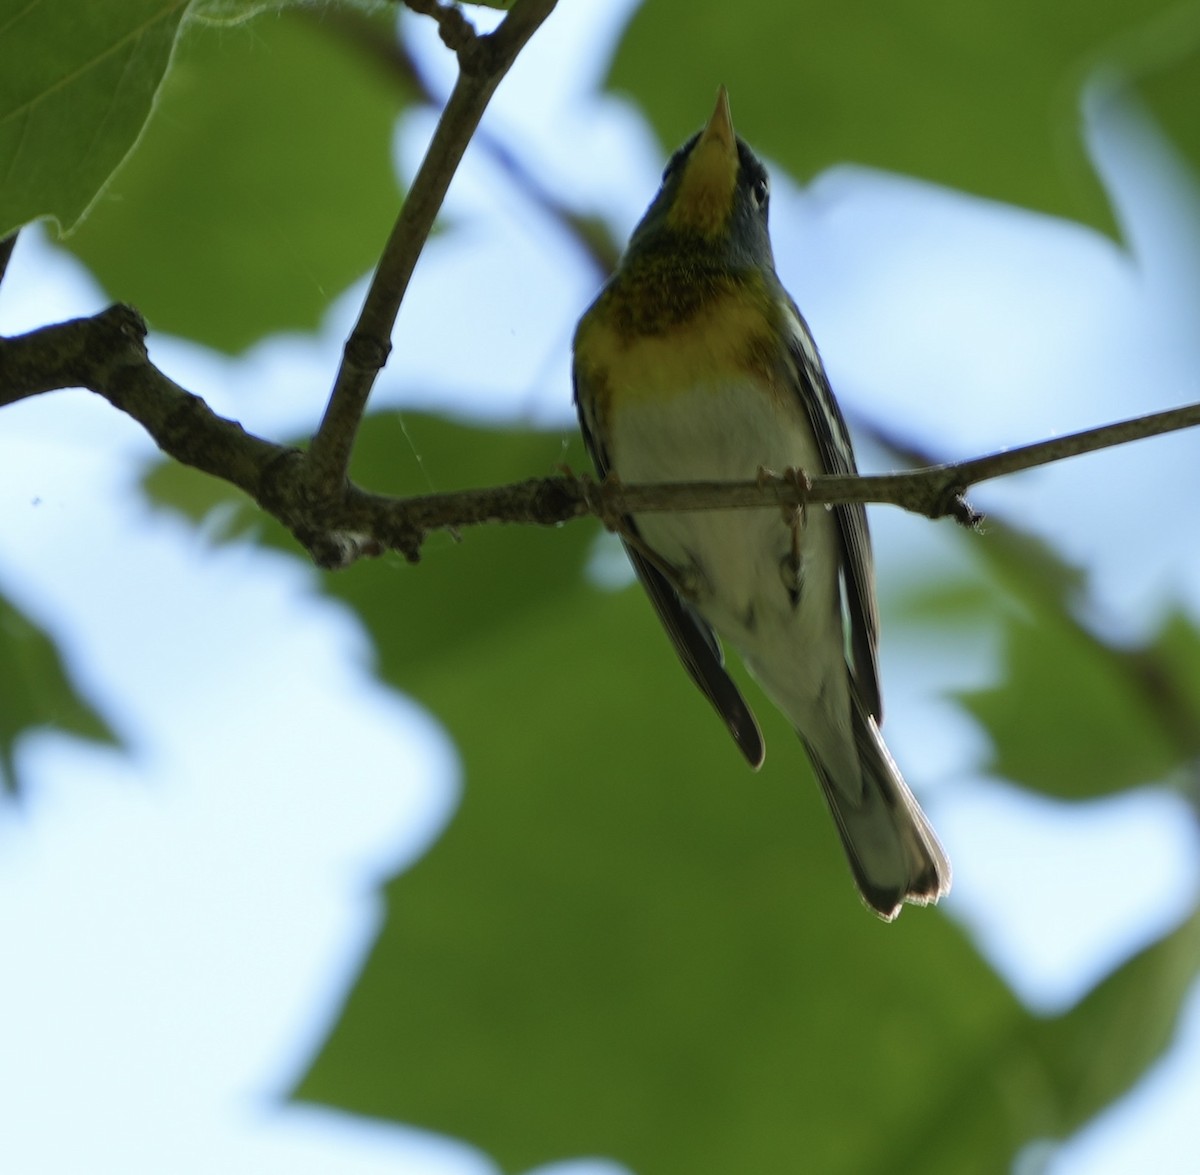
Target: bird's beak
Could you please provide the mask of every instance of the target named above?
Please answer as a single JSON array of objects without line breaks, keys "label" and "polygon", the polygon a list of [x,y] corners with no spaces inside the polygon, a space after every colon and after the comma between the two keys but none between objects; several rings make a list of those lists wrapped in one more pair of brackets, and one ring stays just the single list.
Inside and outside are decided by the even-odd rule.
[{"label": "bird's beak", "polygon": [[701,137],[700,143],[716,140],[729,155],[736,156],[736,140],[732,121],[727,87],[721,85],[718,91],[717,102],[713,113]]},{"label": "bird's beak", "polygon": [[719,90],[715,109],[707,125],[687,158],[677,193],[667,220],[674,229],[696,232],[711,237],[721,232],[726,225],[732,208],[739,163],[737,142],[732,122],[727,89],[722,85]]}]

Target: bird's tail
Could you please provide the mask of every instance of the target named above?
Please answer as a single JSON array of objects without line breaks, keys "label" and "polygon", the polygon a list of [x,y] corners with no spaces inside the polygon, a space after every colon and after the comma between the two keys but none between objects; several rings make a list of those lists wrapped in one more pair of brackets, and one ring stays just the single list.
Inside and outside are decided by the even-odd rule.
[{"label": "bird's tail", "polygon": [[857,884],[864,901],[885,920],[893,920],[904,902],[923,905],[933,903],[950,891],[951,866],[919,804],[904,781],[881,736],[875,720],[854,701],[854,736],[862,780],[840,782],[826,769],[816,748],[807,740],[803,741],[840,833]]}]

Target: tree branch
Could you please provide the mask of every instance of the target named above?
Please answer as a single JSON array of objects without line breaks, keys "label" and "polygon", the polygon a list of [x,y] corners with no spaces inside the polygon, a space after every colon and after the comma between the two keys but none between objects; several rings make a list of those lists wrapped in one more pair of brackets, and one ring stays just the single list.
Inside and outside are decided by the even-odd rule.
[{"label": "tree branch", "polygon": [[593,514],[615,529],[626,514],[662,511],[796,507],[806,503],[872,502],[892,504],[933,519],[949,516],[969,526],[980,521],[962,496],[971,485],[1073,456],[1200,424],[1200,403],[1176,408],[972,459],[900,473],[855,477],[769,475],[746,483],[709,482],[663,485],[626,485],[570,475],[533,479],[505,486],[400,499],[370,493],[344,480],[332,494],[313,492],[302,452],[249,434],[237,423],[215,414],[204,401],[173,382],[150,361],[145,344],[146,327],[137,311],[118,304],[94,316],[61,323],[0,341],[0,406],[59,388],[86,387],[138,421],[168,456],[237,486],[281,522],[320,566],[340,569],[362,557],[395,550],[414,562],[428,533],[487,523],[556,524]]},{"label": "tree branch", "polygon": [[[320,566],[334,568],[393,549],[416,562],[423,541],[431,531],[500,522],[552,525],[590,514],[619,530],[627,514],[680,510],[794,508],[806,503],[887,502],[932,518],[949,516],[968,526],[980,521],[963,496],[968,487],[986,480],[1128,441],[1200,424],[1200,405],[1191,405],[973,459],[906,472],[864,477],[804,476],[802,471],[786,471],[743,483],[706,482],[631,486],[569,474],[493,488],[398,499],[373,494],[349,483],[346,473],[354,440],[374,380],[387,359],[395,320],[419,255],[453,175],[495,89],[527,41],[554,8],[556,0],[518,0],[494,32],[480,37],[456,8],[434,0],[405,0],[409,7],[434,17],[461,70],[432,140],[389,237],[354,330],[350,334],[326,411],[307,453],[254,436],[169,379],[148,359],[145,324],[136,310],[118,304],[94,316],[61,323],[0,342],[0,406],[58,388],[88,387],[139,422],[168,456],[238,486],[291,532]],[[16,236],[0,241],[0,277]]]},{"label": "tree branch", "polygon": [[390,352],[393,327],[417,261],[459,163],[491,97],[521,49],[553,9],[557,0],[517,0],[495,32],[479,37],[465,21],[450,20],[455,10],[436,3],[416,3],[438,19],[440,31],[458,56],[460,73],[383,251],[358,320],[345,345],[343,358],[322,420],[305,459],[305,473],[313,494],[333,498],[345,481],[353,444],[371,389]]}]

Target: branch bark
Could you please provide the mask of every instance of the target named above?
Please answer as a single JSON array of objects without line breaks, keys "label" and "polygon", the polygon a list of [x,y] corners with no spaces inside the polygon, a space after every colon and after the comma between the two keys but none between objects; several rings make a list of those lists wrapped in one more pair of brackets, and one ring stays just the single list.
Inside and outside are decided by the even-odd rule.
[{"label": "branch bark", "polygon": [[61,323],[0,341],[0,407],[56,388],[89,387],[139,422],[167,455],[239,487],[287,528],[320,567],[342,568],[361,558],[394,549],[415,563],[428,533],[488,523],[557,524],[592,514],[614,529],[625,514],[662,511],[796,507],[806,503],[866,502],[891,504],[933,519],[949,517],[971,526],[980,521],[963,496],[977,483],[1085,453],[1200,424],[1200,404],[1188,405],[972,459],[905,472],[856,477],[767,476],[744,483],[708,482],[665,485],[626,485],[570,475],[533,479],[504,486],[399,499],[371,493],[344,480],[333,492],[314,492],[302,451],[249,434],[236,422],[217,415],[199,398],[172,381],[151,362],[145,346],[146,327],[136,310],[118,304],[94,316]]}]

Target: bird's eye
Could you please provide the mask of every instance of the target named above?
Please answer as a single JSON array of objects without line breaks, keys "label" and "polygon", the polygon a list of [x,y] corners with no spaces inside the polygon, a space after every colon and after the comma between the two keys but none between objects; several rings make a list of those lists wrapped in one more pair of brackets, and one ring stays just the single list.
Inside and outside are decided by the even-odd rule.
[{"label": "bird's eye", "polygon": [[769,185],[767,179],[764,177],[755,180],[752,190],[753,198],[760,209],[766,205],[769,193]]}]

